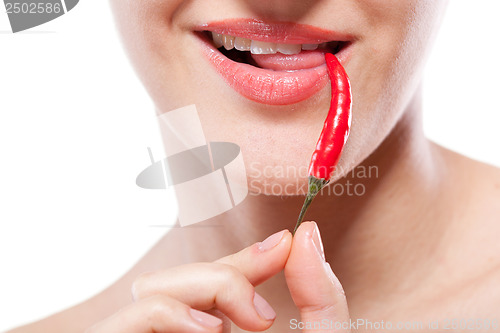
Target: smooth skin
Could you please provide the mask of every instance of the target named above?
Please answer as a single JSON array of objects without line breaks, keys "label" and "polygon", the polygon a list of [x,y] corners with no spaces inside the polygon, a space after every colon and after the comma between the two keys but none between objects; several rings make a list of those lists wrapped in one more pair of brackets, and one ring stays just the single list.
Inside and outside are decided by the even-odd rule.
[{"label": "smooth skin", "polygon": [[[17,333],[52,332],[56,333],[79,332],[229,332],[240,332],[244,330],[291,331],[291,320],[310,322],[323,319],[337,321],[364,319],[373,322],[423,322],[425,326],[393,331],[437,332],[425,325],[438,321],[442,332],[447,319],[482,320],[483,328],[445,330],[457,332],[500,332],[499,328],[485,328],[487,322],[500,324],[500,204],[500,172],[495,168],[469,159],[438,146],[425,138],[422,127],[422,70],[446,7],[444,0],[111,0],[118,27],[132,63],[160,113],[192,104],[197,105],[207,140],[235,142],[239,145],[245,158],[251,195],[235,209],[190,228],[174,228],[129,272],[109,288],[82,304],[39,322],[11,331]],[[350,138],[331,186],[364,185],[364,195],[337,195],[328,191],[316,198],[305,219],[317,221],[323,238],[326,261],[332,266],[333,274],[314,245],[315,223],[304,223],[293,240],[286,232],[278,245],[261,253],[254,244],[281,230],[293,228],[302,202],[306,178],[294,173],[279,174],[289,167],[299,170],[306,170],[329,106],[330,91],[326,88],[310,99],[290,106],[269,106],[246,100],[227,85],[200,52],[199,41],[193,33],[194,27],[207,22],[241,17],[275,21],[297,22],[350,33],[353,37],[352,55],[345,67],[353,87],[353,121]],[[192,309],[221,318],[226,326],[204,327],[191,317]],[[262,313],[272,313],[255,291],[277,312],[275,320],[262,317],[254,305],[256,299]],[[271,196],[269,184],[278,184],[286,193]],[[376,173],[362,178],[357,172],[376,166]],[[368,327],[359,327],[359,331],[374,331]]]}]

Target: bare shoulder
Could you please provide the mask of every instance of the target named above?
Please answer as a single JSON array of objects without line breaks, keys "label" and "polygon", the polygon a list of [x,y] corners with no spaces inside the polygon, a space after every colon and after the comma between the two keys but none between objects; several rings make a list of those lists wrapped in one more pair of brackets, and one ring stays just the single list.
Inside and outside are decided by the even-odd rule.
[{"label": "bare shoulder", "polygon": [[455,181],[460,184],[456,189],[454,196],[459,204],[456,205],[458,214],[457,221],[459,221],[458,230],[462,232],[464,237],[462,241],[464,247],[472,255],[474,254],[479,257],[487,258],[491,265],[488,265],[488,269],[492,265],[500,265],[500,244],[499,240],[500,232],[500,169],[494,166],[471,159],[455,153],[450,152],[453,156],[453,161],[456,165],[456,173]]},{"label": "bare shoulder", "polygon": [[[500,232],[500,168],[484,163],[464,157],[462,157],[464,160],[463,164],[467,167],[463,171],[467,180],[466,184],[469,190],[469,198],[472,210],[471,220],[478,224],[477,219],[473,219],[474,216],[480,217],[487,225],[490,230]],[[463,190],[467,192],[467,188]]]},{"label": "bare shoulder", "polygon": [[437,145],[438,150],[448,168],[444,171],[454,174],[450,178],[456,183],[454,196],[463,204],[463,211],[476,225],[482,221],[490,223],[489,227],[494,228],[500,232],[500,199],[500,168],[467,157]]},{"label": "bare shoulder", "polygon": [[500,307],[500,183],[500,169],[494,166],[474,160],[443,148],[440,148],[450,170],[453,174],[452,181],[456,182],[455,191],[449,195],[457,202],[453,205],[455,211],[453,227],[448,236],[454,240],[447,249],[449,262],[448,272],[456,283],[452,283],[455,295],[459,298],[463,308],[473,312],[473,309],[486,314],[493,309],[497,314]]}]

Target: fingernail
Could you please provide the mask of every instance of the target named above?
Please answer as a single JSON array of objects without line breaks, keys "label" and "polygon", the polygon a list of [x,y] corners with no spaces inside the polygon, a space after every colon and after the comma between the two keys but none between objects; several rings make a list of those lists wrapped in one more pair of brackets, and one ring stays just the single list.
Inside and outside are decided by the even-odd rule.
[{"label": "fingernail", "polygon": [[268,304],[266,300],[259,295],[260,294],[255,293],[253,302],[256,310],[260,317],[266,320],[273,320],[276,316],[276,314],[272,307]]},{"label": "fingernail", "polygon": [[324,266],[328,276],[333,283],[338,292],[344,296],[345,298],[345,292],[342,285],[333,272],[333,271],[330,264],[326,262],[325,261]]},{"label": "fingernail", "polygon": [[192,309],[190,309],[190,313],[191,315],[197,322],[206,327],[210,327],[211,328],[220,326],[223,323],[221,319],[204,312],[198,310]]},{"label": "fingernail", "polygon": [[316,223],[314,223],[314,229],[312,233],[312,240],[318,252],[324,261],[326,260],[325,257],[323,245],[321,238],[320,232],[318,227]]},{"label": "fingernail", "polygon": [[324,263],[324,267],[327,274],[331,281],[332,279],[332,281],[336,280],[336,279],[330,264],[329,263],[325,261]]},{"label": "fingernail", "polygon": [[272,235],[265,239],[263,242],[259,243],[259,247],[258,245],[259,250],[263,252],[268,250],[278,245],[282,238],[286,230],[283,230]]}]

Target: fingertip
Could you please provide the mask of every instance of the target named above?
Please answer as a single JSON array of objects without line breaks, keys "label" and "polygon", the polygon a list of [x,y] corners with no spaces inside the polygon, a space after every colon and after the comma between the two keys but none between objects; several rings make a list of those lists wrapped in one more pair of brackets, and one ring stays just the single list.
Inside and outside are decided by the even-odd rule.
[{"label": "fingertip", "polygon": [[297,230],[297,231],[302,230],[309,228],[311,228],[311,225],[315,226],[318,224],[314,221],[306,221],[302,222],[298,229]]},{"label": "fingertip", "polygon": [[295,233],[295,237],[296,236],[299,234],[301,234],[306,231],[316,226],[316,222],[314,221],[305,221],[300,224]]},{"label": "fingertip", "polygon": [[285,229],[284,232],[283,236],[280,243],[287,246],[289,248],[291,248],[291,245],[293,237],[292,233],[287,229]]},{"label": "fingertip", "polygon": [[261,318],[266,321],[273,321],[276,317],[276,313],[269,303],[261,296],[256,292],[255,292],[253,301],[256,311],[260,318]]},{"label": "fingertip", "polygon": [[297,230],[293,239],[293,242],[285,270],[302,270],[298,267],[302,265],[311,266],[315,266],[320,263],[324,262],[324,255],[322,255],[323,249],[320,239],[319,230],[315,221],[308,221],[302,223]]},{"label": "fingertip", "polygon": [[248,279],[252,285],[257,285],[268,279],[283,270],[290,253],[292,245],[292,237],[289,230],[285,229],[269,236],[264,241],[255,243],[239,252],[216,260],[215,263],[227,264],[236,268]]},{"label": "fingertip", "polygon": [[294,243],[297,243],[297,246],[306,246],[312,242],[317,251],[322,258],[325,259],[324,254],[323,246],[320,234],[319,229],[316,222],[312,221],[308,221],[302,223],[297,230],[294,237]]},{"label": "fingertip", "polygon": [[272,249],[276,247],[282,243],[286,241],[287,238],[289,238],[290,232],[286,229],[269,236],[264,241],[257,243],[257,247],[260,252],[264,252]]},{"label": "fingertip", "polygon": [[285,275],[288,281],[293,281],[292,284],[296,287],[300,285],[299,289],[305,288],[305,284],[311,279],[319,281],[325,275],[323,265],[325,261],[321,239],[316,222],[308,221],[301,224],[294,237],[292,246],[285,268]]},{"label": "fingertip", "polygon": [[211,328],[217,328],[222,326],[223,322],[220,318],[216,317],[205,312],[190,308],[189,312],[191,316],[195,321],[197,323],[204,327]]}]

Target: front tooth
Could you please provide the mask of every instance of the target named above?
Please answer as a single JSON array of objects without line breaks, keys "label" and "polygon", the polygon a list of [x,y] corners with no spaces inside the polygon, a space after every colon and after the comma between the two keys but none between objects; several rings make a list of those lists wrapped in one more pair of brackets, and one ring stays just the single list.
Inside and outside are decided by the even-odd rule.
[{"label": "front tooth", "polygon": [[234,48],[234,45],[235,37],[226,35],[223,35],[223,44],[226,50],[230,50]]},{"label": "front tooth", "polygon": [[217,49],[223,46],[224,44],[223,39],[223,35],[215,32],[212,32],[212,35],[214,43]]},{"label": "front tooth", "polygon": [[277,45],[276,43],[272,43],[252,40],[251,43],[251,50],[250,50],[252,54],[276,54],[277,52]]},{"label": "front tooth", "polygon": [[315,50],[320,46],[317,44],[303,44],[302,46],[302,50]]},{"label": "front tooth", "polygon": [[251,49],[251,40],[249,39],[238,37],[235,38],[234,46],[237,50],[242,51],[250,51]]},{"label": "front tooth", "polygon": [[299,44],[277,44],[277,51],[283,54],[289,55],[298,54],[301,52],[301,45]]}]

